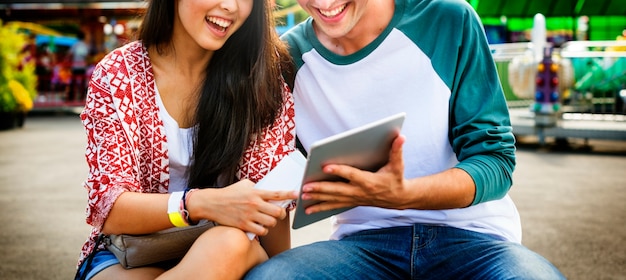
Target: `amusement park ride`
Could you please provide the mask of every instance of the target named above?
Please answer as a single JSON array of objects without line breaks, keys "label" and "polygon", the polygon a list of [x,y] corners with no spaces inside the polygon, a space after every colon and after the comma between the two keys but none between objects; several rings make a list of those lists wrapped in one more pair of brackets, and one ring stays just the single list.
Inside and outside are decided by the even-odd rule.
[{"label": "amusement park ride", "polygon": [[515,136],[532,135],[537,136],[541,144],[546,144],[546,137],[552,137],[559,143],[567,143],[567,138],[597,139],[626,141],[626,72],[626,41],[570,41],[557,48],[545,41],[545,27],[540,16],[535,18],[535,26],[540,30],[533,30],[533,41],[528,43],[498,44],[492,46],[492,53],[497,63],[508,63],[508,75],[500,78],[508,80],[519,104],[527,104],[514,106],[510,104],[511,120]]},{"label": "amusement park ride", "polygon": [[559,80],[557,70],[558,72],[559,65],[552,60],[552,48],[545,48],[543,59],[539,62],[537,67],[536,90],[534,101],[531,107],[531,111],[535,114],[535,124],[539,127],[548,127],[555,126],[558,118],[561,112],[560,95],[558,91]]}]

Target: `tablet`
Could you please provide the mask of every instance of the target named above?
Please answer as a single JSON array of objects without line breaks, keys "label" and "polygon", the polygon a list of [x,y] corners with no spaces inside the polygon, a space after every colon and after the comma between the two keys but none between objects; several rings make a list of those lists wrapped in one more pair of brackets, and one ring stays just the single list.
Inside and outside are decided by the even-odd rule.
[{"label": "tablet", "polygon": [[[300,190],[302,194],[302,186],[307,183],[317,181],[339,181],[343,178],[326,174],[322,171],[322,167],[328,164],[341,164],[353,166],[363,170],[376,171],[387,163],[392,142],[399,134],[406,114],[402,112],[379,120],[335,135],[318,141],[310,147]],[[304,211],[306,207],[316,204],[319,201],[309,200],[303,200],[299,197],[297,203],[292,228],[297,229],[345,211],[351,208],[342,208],[329,211],[320,212],[308,215]]]}]

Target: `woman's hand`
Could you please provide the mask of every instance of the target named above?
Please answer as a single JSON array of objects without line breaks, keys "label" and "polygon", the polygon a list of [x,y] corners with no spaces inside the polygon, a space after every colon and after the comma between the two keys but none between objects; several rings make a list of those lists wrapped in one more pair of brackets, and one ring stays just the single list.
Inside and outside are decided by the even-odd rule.
[{"label": "woman's hand", "polygon": [[255,189],[252,181],[245,179],[224,188],[215,189],[209,188],[196,191],[189,198],[187,206],[191,219],[196,221],[202,219],[214,221],[221,225],[231,226],[261,236],[268,234],[268,228],[274,227],[278,221],[285,218],[287,214],[285,209],[270,202],[292,199],[297,199],[297,193],[292,191],[271,191]]}]

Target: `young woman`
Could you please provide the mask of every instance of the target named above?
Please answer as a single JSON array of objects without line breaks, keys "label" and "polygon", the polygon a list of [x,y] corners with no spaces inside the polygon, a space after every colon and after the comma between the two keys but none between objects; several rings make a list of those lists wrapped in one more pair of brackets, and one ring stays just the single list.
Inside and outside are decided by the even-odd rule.
[{"label": "young woman", "polygon": [[[241,278],[249,268],[290,247],[288,219],[286,210],[268,201],[298,198],[296,193],[253,189],[253,185],[295,148],[293,99],[280,73],[290,71],[289,55],[275,33],[270,7],[265,0],[151,0],[149,4],[136,41],[113,51],[98,64],[91,79],[85,108],[81,115],[87,134],[86,156],[89,172],[85,185],[89,194],[86,220],[93,228],[81,254],[77,276],[89,279],[220,279]],[[218,225],[200,235],[185,256],[173,266],[149,266],[127,269],[123,268],[113,254],[95,240],[101,234],[148,234],[176,226],[183,226],[201,220],[213,221]],[[170,217],[168,204],[185,205],[177,220]],[[250,241],[245,232],[253,233],[261,237]]]}]

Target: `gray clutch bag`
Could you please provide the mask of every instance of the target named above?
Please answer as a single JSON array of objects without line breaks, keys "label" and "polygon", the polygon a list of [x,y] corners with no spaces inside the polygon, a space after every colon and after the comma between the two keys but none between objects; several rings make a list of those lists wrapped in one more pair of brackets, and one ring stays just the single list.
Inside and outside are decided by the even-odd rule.
[{"label": "gray clutch bag", "polygon": [[215,225],[215,223],[206,221],[201,221],[198,225],[183,227],[176,227],[145,235],[131,235],[125,234],[104,236],[103,240],[105,247],[117,257],[123,267],[130,268],[144,266],[181,258],[183,257],[198,237],[207,230]]}]

